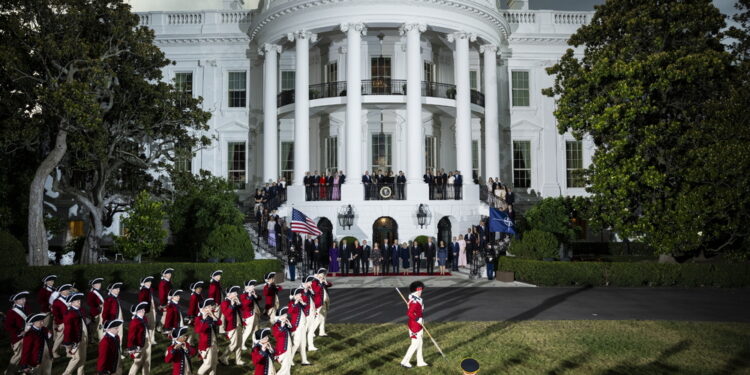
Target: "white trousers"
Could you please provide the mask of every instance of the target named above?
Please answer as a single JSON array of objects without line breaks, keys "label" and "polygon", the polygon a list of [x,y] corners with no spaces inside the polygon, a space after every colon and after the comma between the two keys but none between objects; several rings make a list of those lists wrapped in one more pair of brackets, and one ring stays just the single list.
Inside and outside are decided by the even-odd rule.
[{"label": "white trousers", "polygon": [[252,336],[252,343],[254,344],[256,340],[255,339],[254,334],[256,330],[256,316],[255,314],[250,317],[243,320],[244,326],[242,327],[242,331],[241,346],[243,350],[247,350],[246,342],[248,338]]},{"label": "white trousers", "polygon": [[304,363],[308,362],[307,355],[307,343],[306,318],[302,317],[299,325],[293,333],[293,343],[290,356],[293,358],[298,349],[300,352],[301,358],[301,362]]},{"label": "white trousers", "polygon": [[70,359],[66,368],[63,373],[63,375],[71,375],[73,374],[84,375],[84,369],[87,358],[87,350],[88,336],[84,334],[76,350],[75,354],[66,353]]},{"label": "white trousers", "polygon": [[322,317],[321,313],[322,307],[315,308],[314,310],[311,306],[311,311],[308,322],[307,333],[307,344],[308,348],[315,348],[314,342],[315,332],[321,322]]},{"label": "white trousers", "polygon": [[203,351],[200,351],[200,354],[203,360],[203,362],[197,373],[199,375],[216,375],[216,370],[218,362],[218,357],[217,348],[215,344]]},{"label": "white trousers", "polygon": [[12,355],[8,366],[5,373],[7,375],[17,375],[19,365],[22,353],[23,340],[19,340],[14,344],[12,346]]},{"label": "white trousers", "polygon": [[228,345],[223,354],[221,358],[224,362],[228,362],[230,356],[234,354],[236,362],[239,366],[243,362],[241,358],[242,347],[240,342],[242,335],[242,327],[238,325],[235,329],[225,332],[229,340]]},{"label": "white trousers", "polygon": [[61,357],[58,352],[61,346],[64,336],[64,324],[57,325],[53,323],[53,346],[52,348],[53,358]]},{"label": "white trousers", "polygon": [[417,366],[426,365],[423,356],[423,334],[424,330],[420,330],[416,335],[416,338],[411,338],[411,343],[401,363],[404,364],[408,364],[411,360],[412,356],[416,353]]},{"label": "white trousers", "polygon": [[137,375],[140,371],[144,375],[149,375],[151,370],[151,337],[147,337],[145,345],[141,350],[137,358],[135,358],[131,367],[129,371],[129,375]]},{"label": "white trousers", "polygon": [[291,368],[293,360],[293,352],[287,350],[284,354],[280,355],[277,360],[281,365],[281,366],[278,372],[276,372],[276,375],[290,375]]}]

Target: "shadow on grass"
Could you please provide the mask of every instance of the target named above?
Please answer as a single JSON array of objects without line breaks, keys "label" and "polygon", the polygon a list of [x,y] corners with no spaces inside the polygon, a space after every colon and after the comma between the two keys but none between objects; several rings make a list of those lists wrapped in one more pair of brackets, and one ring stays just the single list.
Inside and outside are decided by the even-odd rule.
[{"label": "shadow on grass", "polygon": [[679,353],[688,349],[691,345],[691,340],[683,340],[662,351],[656,359],[644,365],[634,365],[623,362],[613,368],[607,370],[602,373],[608,375],[649,373],[668,374],[672,374],[681,373],[684,369],[665,363],[666,360]]},{"label": "shadow on grass", "polygon": [[553,369],[547,372],[548,375],[554,375],[561,374],[579,367],[584,363],[589,355],[588,353],[583,353],[576,355],[562,361],[561,361],[559,365]]}]

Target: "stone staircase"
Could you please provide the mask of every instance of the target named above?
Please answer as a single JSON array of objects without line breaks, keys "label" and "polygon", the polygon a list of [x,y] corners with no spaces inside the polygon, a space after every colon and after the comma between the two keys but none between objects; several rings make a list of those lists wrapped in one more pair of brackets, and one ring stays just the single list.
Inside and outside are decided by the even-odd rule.
[{"label": "stone staircase", "polygon": [[255,253],[255,259],[278,259],[282,261],[282,264],[285,260],[284,257],[274,248],[269,246],[265,238],[259,237],[256,229],[258,224],[251,222],[247,222],[244,226],[252,242]]}]

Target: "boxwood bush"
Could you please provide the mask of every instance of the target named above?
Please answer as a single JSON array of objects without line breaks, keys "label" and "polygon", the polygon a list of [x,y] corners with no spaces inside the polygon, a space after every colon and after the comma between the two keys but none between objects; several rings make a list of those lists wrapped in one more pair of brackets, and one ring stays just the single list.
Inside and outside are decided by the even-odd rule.
[{"label": "boxwood bush", "polygon": [[513,255],[524,258],[540,260],[546,258],[556,258],[558,255],[558,249],[559,243],[554,234],[539,230],[531,230],[524,233],[521,239],[512,240],[509,250]]},{"label": "boxwood bush", "polygon": [[103,277],[105,288],[110,282],[120,281],[125,283],[124,288],[128,290],[138,289],[140,280],[149,274],[158,278],[163,269],[170,267],[175,269],[173,280],[175,286],[187,290],[190,283],[200,280],[209,281],[211,273],[215,270],[220,269],[224,271],[222,282],[223,286],[240,285],[245,281],[251,279],[262,280],[264,274],[273,271],[281,271],[282,267],[279,261],[275,260],[255,260],[250,262],[240,263],[136,263],[81,265],[64,266],[4,267],[0,268],[0,293],[10,293],[20,290],[36,291],[41,285],[41,280],[45,275],[52,274],[58,275],[58,285],[62,282],[73,282],[80,289],[87,289],[88,281],[96,277]]},{"label": "boxwood bush", "polygon": [[254,259],[254,254],[252,242],[244,228],[238,225],[231,225],[225,224],[219,226],[210,233],[198,254],[199,260],[205,261],[209,259],[224,259],[231,258],[238,262],[250,261]]},{"label": "boxwood bush", "polygon": [[10,233],[6,231],[0,231],[0,252],[3,256],[3,265],[8,267],[15,266],[24,266],[27,264],[26,257],[26,250],[22,243]]},{"label": "boxwood bush", "polygon": [[544,286],[574,286],[578,285],[632,287],[656,286],[673,287],[750,287],[750,263],[726,264],[674,264],[611,262],[552,262],[524,259],[513,257],[500,257],[498,270],[514,272],[516,280]]}]

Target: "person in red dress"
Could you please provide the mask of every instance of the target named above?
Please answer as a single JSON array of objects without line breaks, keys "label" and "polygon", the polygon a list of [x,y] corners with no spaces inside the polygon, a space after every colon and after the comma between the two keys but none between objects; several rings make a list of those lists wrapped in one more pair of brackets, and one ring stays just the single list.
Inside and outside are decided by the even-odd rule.
[{"label": "person in red dress", "polygon": [[124,321],[118,319],[106,322],[104,328],[105,334],[99,345],[96,371],[98,375],[122,375],[122,362],[120,358],[121,354],[121,342],[118,333]]},{"label": "person in red dress", "polygon": [[[90,280],[89,284],[91,287],[86,295],[86,299],[88,310],[88,315],[91,321],[89,332],[93,335],[95,331],[97,335],[96,337],[97,341],[102,339],[103,333],[103,323],[101,314],[102,312],[104,297],[101,290],[103,278],[97,278]],[[91,342],[95,340],[88,340]]]},{"label": "person in red dress", "polygon": [[321,174],[319,181],[319,200],[326,200],[328,199],[327,192],[327,175],[328,173],[324,174]]},{"label": "person in red dress", "polygon": [[138,295],[138,302],[146,302],[147,306],[145,316],[147,323],[148,323],[149,337],[151,344],[156,344],[155,338],[156,320],[156,313],[157,309],[152,290],[153,276],[147,276],[141,280]]},{"label": "person in red dress", "polygon": [[182,290],[178,289],[170,292],[170,300],[168,304],[166,309],[163,329],[163,333],[168,336],[169,336],[174,328],[178,328],[182,326],[183,319],[179,307],[179,303],[181,296]]},{"label": "person in red dress", "polygon": [[61,356],[58,352],[63,341],[64,321],[64,316],[68,309],[67,299],[72,290],[72,284],[64,284],[59,287],[57,291],[57,296],[52,303],[51,310],[53,318],[53,358],[58,358]]},{"label": "person in red dress", "polygon": [[284,307],[279,310],[274,318],[275,322],[272,327],[272,333],[276,342],[275,349],[275,360],[280,363],[281,367],[275,375],[289,375],[293,361],[292,350],[292,326],[288,319],[287,313],[288,307]]},{"label": "person in red dress", "polygon": [[218,361],[218,350],[217,331],[222,322],[216,313],[214,308],[216,304],[212,298],[206,298],[201,305],[201,312],[199,316],[196,320],[195,328],[199,336],[198,346],[198,350],[203,362],[201,366],[198,370],[198,374],[205,375],[203,374],[215,375]]},{"label": "person in red dress", "polygon": [[[54,287],[55,282],[58,276],[54,275],[46,275],[42,280],[42,286],[39,291],[37,295],[37,300],[40,307],[40,312],[45,313],[51,313],[52,296],[56,291]],[[51,322],[52,316],[49,314],[47,314],[44,320],[44,326],[49,328]]]},{"label": "person in red dress", "polygon": [[265,300],[265,304],[264,308],[267,315],[271,320],[275,317],[275,312],[279,307],[278,292],[284,289],[280,286],[275,285],[275,272],[271,272],[266,274],[264,278],[265,284],[263,289],[263,293]]},{"label": "person in red dress", "polygon": [[81,293],[75,293],[69,296],[68,301],[69,307],[64,318],[64,328],[62,345],[66,348],[67,355],[70,359],[63,375],[71,375],[75,373],[79,375],[84,375],[84,368],[86,360],[88,337],[86,318],[81,309],[81,305],[85,295]]},{"label": "person in red dress", "polygon": [[148,318],[146,314],[150,306],[150,302],[140,302],[131,308],[132,318],[128,326],[127,347],[127,352],[133,361],[129,374],[135,375],[139,373],[146,375],[150,374],[151,366],[151,342]]},{"label": "person in red dress", "polygon": [[273,347],[270,341],[271,329],[267,328],[255,332],[254,337],[255,342],[251,354],[252,362],[254,366],[254,375],[271,375],[275,374],[275,369],[273,363],[273,358],[274,352]]},{"label": "person in red dress", "polygon": [[204,299],[202,295],[203,283],[202,281],[198,281],[190,285],[191,293],[187,315],[188,321],[188,325],[195,327],[195,322],[200,313],[200,305]]},{"label": "person in red dress", "polygon": [[227,291],[227,295],[224,301],[221,302],[220,309],[223,317],[224,325],[224,330],[229,341],[219,361],[224,365],[228,365],[229,357],[234,354],[236,360],[236,364],[240,366],[245,364],[241,357],[241,345],[242,329],[240,317],[240,313],[241,303],[238,296],[240,290],[240,286],[232,286]]},{"label": "person in red dress", "polygon": [[172,370],[171,375],[194,375],[190,358],[195,356],[197,352],[196,348],[189,343],[188,327],[180,327],[173,330],[171,334],[172,340],[172,344],[167,348],[165,356],[165,363],[172,363]]},{"label": "person in red dress", "polygon": [[52,344],[51,340],[52,334],[44,324],[44,320],[50,314],[46,313],[41,313],[30,316],[26,319],[26,323],[29,327],[23,336],[22,345],[22,350],[19,365],[21,373],[33,373],[41,375],[50,375],[52,367],[51,348]]},{"label": "person in red dress", "polygon": [[407,314],[408,320],[407,324],[411,341],[410,345],[405,356],[400,363],[403,367],[411,368],[410,359],[416,351],[417,363],[417,367],[429,366],[424,360],[422,352],[423,337],[423,316],[424,304],[421,296],[425,285],[419,281],[415,281],[410,284],[410,289],[411,293],[408,299],[408,310]]},{"label": "person in red dress", "polygon": [[9,374],[15,374],[22,356],[22,341],[27,319],[29,314],[29,310],[25,303],[30,293],[27,290],[14,294],[10,299],[11,307],[5,314],[4,329],[10,341],[12,355],[6,373]]}]

